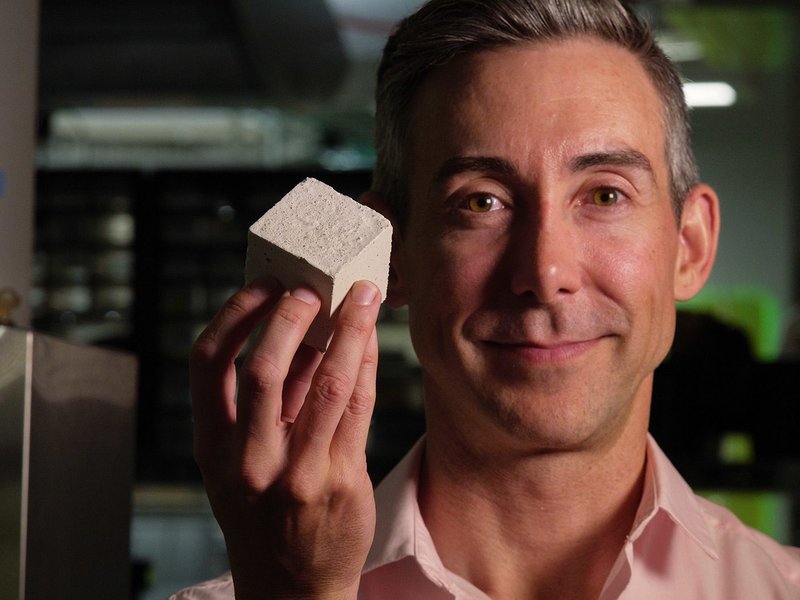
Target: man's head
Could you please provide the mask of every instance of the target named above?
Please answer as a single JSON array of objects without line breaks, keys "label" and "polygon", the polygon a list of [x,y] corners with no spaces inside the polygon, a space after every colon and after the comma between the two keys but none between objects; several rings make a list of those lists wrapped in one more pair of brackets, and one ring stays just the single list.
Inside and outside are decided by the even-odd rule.
[{"label": "man's head", "polygon": [[[501,439],[526,447],[575,448],[634,434],[641,441],[646,431],[653,371],[667,353],[675,330],[675,300],[687,300],[703,286],[713,263],[718,228],[717,199],[712,189],[687,179],[680,216],[676,218],[674,185],[663,94],[640,56],[621,43],[593,33],[575,33],[531,41],[486,44],[422,67],[424,74],[391,80],[391,63],[382,70],[382,91],[408,80],[400,113],[405,121],[394,142],[403,158],[396,175],[403,194],[387,201],[386,193],[369,193],[365,199],[404,226],[394,245],[388,302],[409,307],[411,337],[423,370],[429,433],[483,441],[490,450]],[[441,1],[423,8],[423,13],[447,6],[450,30],[480,29],[487,3]],[[404,51],[426,46],[431,38],[424,28],[407,37]],[[571,4],[574,19],[596,3]],[[392,166],[385,147],[378,151],[385,167]],[[495,0],[490,6],[508,5],[513,0]]]},{"label": "man's head", "polygon": [[407,178],[409,137],[414,127],[412,116],[413,100],[420,85],[432,69],[446,64],[459,56],[491,48],[585,36],[592,36],[611,42],[629,50],[640,60],[660,96],[663,107],[660,117],[664,124],[671,196],[676,215],[680,214],[683,199],[699,177],[690,141],[688,117],[680,79],[672,64],[656,44],[649,26],[619,0],[443,0],[433,0],[402,22],[387,43],[378,75],[376,129],[377,161],[372,188],[385,197],[401,229],[407,217]]}]

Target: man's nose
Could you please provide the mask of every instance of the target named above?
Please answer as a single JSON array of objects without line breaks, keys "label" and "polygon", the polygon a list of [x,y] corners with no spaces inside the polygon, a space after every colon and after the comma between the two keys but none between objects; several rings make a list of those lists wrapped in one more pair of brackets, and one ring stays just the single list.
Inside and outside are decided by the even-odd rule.
[{"label": "man's nose", "polygon": [[540,304],[551,304],[561,296],[576,293],[582,285],[581,258],[581,244],[577,230],[567,216],[549,213],[541,213],[527,224],[518,224],[514,242],[511,244],[512,260],[512,292],[520,296],[533,295]]}]

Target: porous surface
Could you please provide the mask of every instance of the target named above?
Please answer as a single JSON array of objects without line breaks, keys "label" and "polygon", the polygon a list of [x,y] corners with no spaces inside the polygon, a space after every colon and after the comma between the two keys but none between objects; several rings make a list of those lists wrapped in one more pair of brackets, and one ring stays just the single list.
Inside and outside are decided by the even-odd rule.
[{"label": "porous surface", "polygon": [[380,289],[382,298],[386,297],[392,230],[389,221],[380,214],[313,178],[307,178],[294,188],[250,227],[245,276],[247,282],[270,275],[276,278],[289,290],[303,285],[314,289],[322,300],[322,306],[304,341],[320,350],[326,350],[335,325],[335,315],[344,297],[354,282],[362,279],[372,281]]}]

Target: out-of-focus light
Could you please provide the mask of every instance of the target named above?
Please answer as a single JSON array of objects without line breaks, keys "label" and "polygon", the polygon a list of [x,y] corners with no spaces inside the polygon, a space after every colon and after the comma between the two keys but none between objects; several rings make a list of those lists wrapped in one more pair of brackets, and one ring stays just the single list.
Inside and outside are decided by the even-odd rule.
[{"label": "out-of-focus light", "polygon": [[677,63],[698,61],[703,59],[705,55],[704,47],[701,43],[695,40],[680,39],[664,35],[658,37],[658,44],[671,60]]},{"label": "out-of-focus light", "polygon": [[231,205],[225,204],[217,207],[217,215],[220,220],[224,222],[230,222],[236,217],[236,211]]},{"label": "out-of-focus light", "polygon": [[737,95],[736,90],[729,84],[725,82],[688,82],[683,84],[683,88],[687,104],[691,107],[726,107],[731,106],[736,103]]}]

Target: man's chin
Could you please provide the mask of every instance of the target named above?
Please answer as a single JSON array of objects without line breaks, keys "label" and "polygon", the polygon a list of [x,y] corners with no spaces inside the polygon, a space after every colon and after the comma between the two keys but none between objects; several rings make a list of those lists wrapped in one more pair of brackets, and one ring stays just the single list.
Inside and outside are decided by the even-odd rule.
[{"label": "man's chin", "polygon": [[565,389],[564,380],[553,376],[535,386],[507,387],[499,393],[499,385],[492,394],[489,390],[479,398],[480,410],[497,429],[513,438],[539,446],[556,449],[573,447],[591,436],[594,429],[592,416],[596,411],[592,409],[587,393]]}]

